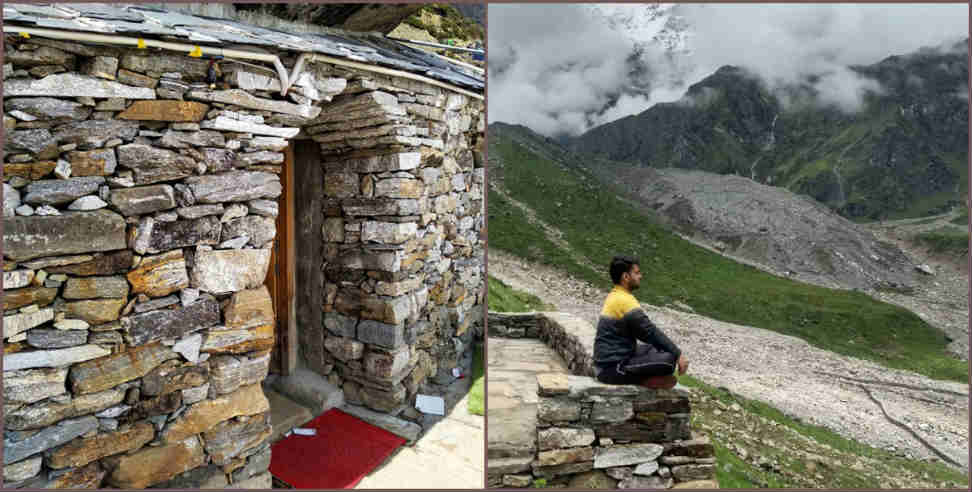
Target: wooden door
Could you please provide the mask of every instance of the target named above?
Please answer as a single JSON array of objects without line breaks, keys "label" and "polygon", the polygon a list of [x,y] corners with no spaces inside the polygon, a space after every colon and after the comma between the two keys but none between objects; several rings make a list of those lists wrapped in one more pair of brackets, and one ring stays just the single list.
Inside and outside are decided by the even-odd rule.
[{"label": "wooden door", "polygon": [[288,375],[296,369],[297,345],[294,293],[295,288],[294,199],[294,150],[292,142],[285,150],[285,157],[280,178],[282,192],[278,199],[278,215],[276,221],[276,238],[272,251],[265,284],[267,285],[273,303],[276,320],[274,349],[271,354],[271,372]]}]

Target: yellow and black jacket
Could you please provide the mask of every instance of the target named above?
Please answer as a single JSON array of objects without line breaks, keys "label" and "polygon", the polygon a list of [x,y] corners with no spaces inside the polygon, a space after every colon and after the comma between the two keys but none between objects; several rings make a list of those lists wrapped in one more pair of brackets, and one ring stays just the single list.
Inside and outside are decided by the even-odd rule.
[{"label": "yellow and black jacket", "polygon": [[634,296],[624,288],[616,285],[605,300],[598,322],[594,348],[594,361],[597,366],[604,366],[624,361],[634,355],[638,340],[675,355],[676,361],[682,352],[649,318]]}]

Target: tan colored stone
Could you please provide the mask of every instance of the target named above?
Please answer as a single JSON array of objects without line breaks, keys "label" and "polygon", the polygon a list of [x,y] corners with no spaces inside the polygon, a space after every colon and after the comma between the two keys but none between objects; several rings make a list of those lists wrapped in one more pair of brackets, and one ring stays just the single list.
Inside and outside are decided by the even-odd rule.
[{"label": "tan colored stone", "polygon": [[71,164],[71,175],[76,177],[79,176],[105,176],[113,174],[117,165],[117,161],[113,149],[98,149],[90,151],[73,151],[68,154],[68,159]]},{"label": "tan colored stone", "polygon": [[274,341],[274,325],[268,324],[249,329],[239,330],[218,330],[210,331],[201,348],[201,352],[217,354],[236,354],[272,348]]},{"label": "tan colored stone", "polygon": [[552,396],[565,394],[569,393],[567,373],[545,373],[537,375],[538,391],[540,396]]},{"label": "tan colored stone", "polygon": [[92,325],[102,324],[119,319],[121,309],[125,306],[127,299],[121,299],[109,299],[87,300],[65,303],[65,309],[66,317],[70,319],[81,319]]},{"label": "tan colored stone", "polygon": [[56,161],[39,161],[28,163],[7,163],[3,164],[3,171],[4,177],[19,176],[26,179],[37,180],[49,174],[56,168]]},{"label": "tan colored stone", "polygon": [[57,294],[58,288],[33,287],[23,288],[24,289],[6,290],[3,293],[3,310],[17,309],[24,306],[35,304],[41,307],[46,306],[52,302]]},{"label": "tan colored stone", "polygon": [[122,298],[127,300],[129,289],[128,283],[123,277],[117,276],[111,276],[99,277],[76,278],[69,278],[62,293],[62,297],[68,299]]},{"label": "tan colored stone", "polygon": [[196,102],[172,100],[146,100],[134,102],[128,109],[116,116],[118,119],[139,120],[185,122],[198,122],[204,118],[209,108],[206,104]]},{"label": "tan colored stone", "polygon": [[144,258],[138,268],[128,273],[127,278],[132,285],[132,294],[143,293],[151,297],[160,297],[165,296],[189,286],[189,278],[181,248],[164,254]]},{"label": "tan colored stone", "polygon": [[594,459],[593,448],[587,446],[585,447],[550,450],[538,452],[538,461],[541,466],[549,466],[588,461]]},{"label": "tan colored stone", "polygon": [[102,359],[80,363],[71,368],[69,378],[73,392],[77,394],[93,393],[114,387],[125,382],[140,378],[166,360],[177,358],[178,354],[158,343],[131,348],[123,352],[116,353]]},{"label": "tan colored stone", "polygon": [[80,467],[104,457],[132,450],[141,448],[154,438],[155,431],[153,425],[146,421],[140,421],[130,428],[125,430],[101,434],[88,438],[79,438],[59,448],[48,456],[47,465],[52,468]]},{"label": "tan colored stone", "polygon": [[193,405],[178,419],[169,425],[163,435],[164,441],[168,443],[180,441],[189,436],[210,430],[217,424],[231,418],[243,415],[252,415],[269,411],[269,402],[263,392],[260,384],[254,384],[242,388],[230,394],[213,399],[203,401]]},{"label": "tan colored stone", "polygon": [[677,483],[671,488],[675,489],[718,489],[719,485],[717,480],[695,480],[685,482]]},{"label": "tan colored stone", "polygon": [[45,484],[45,488],[62,489],[99,489],[107,471],[103,470],[98,463],[92,463],[84,467],[71,470],[64,474],[52,479]]},{"label": "tan colored stone", "polygon": [[264,284],[258,288],[240,291],[234,294],[224,312],[226,329],[244,329],[264,325],[272,325],[275,320],[272,300],[267,288]]},{"label": "tan colored stone", "polygon": [[123,455],[118,458],[113,470],[108,479],[108,483],[119,488],[144,488],[167,480],[187,471],[206,464],[206,458],[204,448],[195,435],[184,440],[170,442],[169,444],[157,447],[148,447],[129,455]]}]

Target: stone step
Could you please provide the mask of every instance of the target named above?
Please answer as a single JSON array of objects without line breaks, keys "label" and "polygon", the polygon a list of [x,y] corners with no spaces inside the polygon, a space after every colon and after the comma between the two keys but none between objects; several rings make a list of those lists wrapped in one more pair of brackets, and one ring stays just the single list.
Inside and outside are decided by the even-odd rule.
[{"label": "stone step", "polygon": [[342,390],[317,373],[305,368],[298,368],[293,374],[276,378],[270,385],[272,389],[292,399],[296,402],[307,407],[313,415],[317,416],[332,408],[339,407],[344,403],[344,395]]},{"label": "stone step", "polygon": [[519,473],[524,472],[529,473],[531,469],[531,464],[534,460],[533,456],[528,456],[524,457],[503,458],[487,459],[487,475],[494,476]]},{"label": "stone step", "polygon": [[283,434],[294,427],[298,427],[313,419],[313,416],[310,410],[278,392],[268,388],[264,388],[264,392],[270,403],[270,407],[272,432],[270,439],[271,443],[275,442],[282,438]]},{"label": "stone step", "polygon": [[361,406],[346,404],[341,407],[341,410],[362,420],[370,424],[388,431],[407,440],[408,445],[412,445],[422,432],[422,427],[415,423],[386,414],[376,412]]}]

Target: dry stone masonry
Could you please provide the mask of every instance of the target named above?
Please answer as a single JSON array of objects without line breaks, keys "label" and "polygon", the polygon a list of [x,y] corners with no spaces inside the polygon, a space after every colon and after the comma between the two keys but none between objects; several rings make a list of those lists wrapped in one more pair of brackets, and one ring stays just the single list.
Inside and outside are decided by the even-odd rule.
[{"label": "dry stone masonry", "polygon": [[583,374],[545,373],[537,375],[538,395],[535,454],[491,459],[488,470],[490,487],[531,487],[537,480],[544,480],[547,485],[575,488],[665,489],[672,488],[719,488],[715,478],[716,459],[710,438],[692,433],[689,393],[680,387],[667,390],[628,385],[606,385],[592,379],[593,331],[585,321],[565,313],[490,313],[488,322],[491,337],[538,338],[544,341],[564,358],[572,372]]},{"label": "dry stone masonry", "polygon": [[[299,326],[302,363],[343,388],[347,402],[418,421],[414,394],[451,379],[440,376],[467,357],[475,328],[481,321],[483,294],[483,102],[421,82],[312,61],[285,98],[273,73],[227,62],[215,89],[205,82],[208,62],[179,53],[7,36],[4,71],[3,284],[4,487],[78,488],[211,487],[270,488],[269,405],[260,383],[268,377],[276,316],[265,281],[274,245],[284,151],[293,138],[312,138],[321,147],[323,224],[320,230],[321,326]],[[280,52],[285,64],[292,68],[297,55]]]}]

